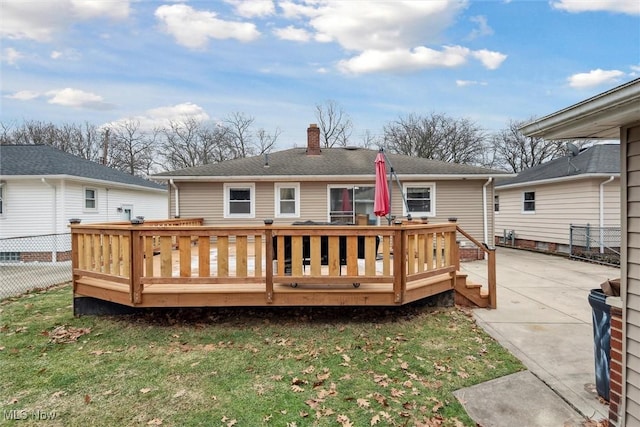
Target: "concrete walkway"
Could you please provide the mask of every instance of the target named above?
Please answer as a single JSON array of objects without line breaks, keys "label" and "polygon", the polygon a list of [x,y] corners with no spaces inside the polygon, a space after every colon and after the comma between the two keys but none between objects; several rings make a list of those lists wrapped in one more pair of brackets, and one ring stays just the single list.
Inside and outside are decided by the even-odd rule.
[{"label": "concrete walkway", "polygon": [[[589,292],[605,280],[620,277],[620,269],[571,260],[562,257],[504,248],[497,248],[497,310],[475,309],[474,315],[479,325],[523,362],[529,371],[526,375],[519,374],[459,391],[457,395],[473,419],[485,427],[511,426],[514,419],[522,426],[578,426],[584,418],[599,420],[608,418],[608,406],[600,402],[595,391],[595,382],[592,319],[592,309],[588,301]],[[462,263],[461,268],[473,282],[486,283],[486,262]],[[550,399],[541,404],[534,417],[530,408],[544,395]],[[553,411],[545,415],[546,423],[538,418],[542,409],[551,409],[553,405]],[[504,389],[512,391],[504,396]],[[495,398],[502,395],[506,400]]]}]

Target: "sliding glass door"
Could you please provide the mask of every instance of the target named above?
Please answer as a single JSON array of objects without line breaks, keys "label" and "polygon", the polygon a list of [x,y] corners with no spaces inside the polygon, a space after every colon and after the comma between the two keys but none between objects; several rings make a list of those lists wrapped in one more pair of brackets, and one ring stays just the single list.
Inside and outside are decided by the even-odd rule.
[{"label": "sliding glass door", "polygon": [[329,218],[330,222],[342,222],[352,224],[356,224],[356,218],[365,218],[366,224],[376,224],[376,218],[373,213],[374,205],[374,186],[361,186],[331,185],[329,188]]}]

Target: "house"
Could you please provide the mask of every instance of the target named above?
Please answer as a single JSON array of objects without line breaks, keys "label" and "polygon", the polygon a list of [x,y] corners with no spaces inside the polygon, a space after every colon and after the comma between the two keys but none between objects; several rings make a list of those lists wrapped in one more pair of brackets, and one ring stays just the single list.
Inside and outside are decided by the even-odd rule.
[{"label": "house", "polygon": [[75,156],[45,145],[0,145],[0,261],[59,261],[68,259],[71,250],[68,225],[70,219],[75,218],[87,223],[129,220],[137,215],[152,219],[167,219],[167,189],[160,185]]},{"label": "house", "polygon": [[620,297],[606,297],[606,303],[611,306],[611,368],[609,425],[623,427],[640,426],[640,211],[640,78],[638,78],[523,126],[521,130],[525,135],[550,139],[620,139],[620,166],[622,246]]},{"label": "house", "polygon": [[[522,171],[516,177],[498,181],[496,185],[494,202],[495,220],[495,243],[550,252],[568,253],[579,245],[604,250],[606,245],[619,249],[619,234],[604,227],[620,227],[620,144],[598,144],[580,151],[571,145],[568,155]],[[569,230],[574,225],[573,234]],[[589,237],[586,242],[585,235]]]},{"label": "house", "polygon": [[[262,224],[267,219],[273,219],[275,224],[290,224],[303,221],[356,223],[357,217],[369,224],[387,224],[387,219],[374,216],[375,159],[379,151],[356,147],[320,148],[320,129],[313,123],[307,130],[307,147],[289,149],[261,156],[238,159],[158,174],[154,178],[167,180],[170,188],[170,212],[173,217],[203,217],[206,225],[226,224]],[[431,222],[445,222],[452,217],[477,240],[487,243],[493,234],[493,212],[492,207],[494,178],[507,175],[503,171],[394,154],[386,154],[388,168],[393,167],[395,173],[390,183],[391,201],[391,214],[399,219],[409,216],[417,220],[423,218]]]}]

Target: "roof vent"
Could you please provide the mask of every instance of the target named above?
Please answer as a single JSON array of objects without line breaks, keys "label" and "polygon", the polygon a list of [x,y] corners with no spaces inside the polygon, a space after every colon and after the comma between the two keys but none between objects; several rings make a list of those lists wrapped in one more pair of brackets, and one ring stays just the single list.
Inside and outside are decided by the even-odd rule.
[{"label": "roof vent", "polygon": [[568,142],[567,144],[567,148],[568,154],[569,154],[573,157],[577,156],[579,154],[580,150],[577,146],[572,143]]}]

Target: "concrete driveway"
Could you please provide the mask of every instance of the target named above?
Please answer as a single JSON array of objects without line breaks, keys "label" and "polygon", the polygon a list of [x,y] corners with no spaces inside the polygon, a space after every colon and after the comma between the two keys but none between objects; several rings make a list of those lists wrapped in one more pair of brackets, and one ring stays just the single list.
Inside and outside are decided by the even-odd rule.
[{"label": "concrete driveway", "polygon": [[[592,324],[592,309],[588,301],[589,292],[605,280],[620,277],[620,270],[616,268],[567,259],[562,257],[506,248],[497,248],[497,310],[475,309],[474,315],[479,325],[523,362],[532,374],[558,397],[559,404],[564,404],[581,416],[598,420],[608,418],[608,407],[600,402],[595,391],[594,347]],[[472,282],[486,283],[486,262],[462,263],[461,268]],[[509,425],[504,422],[475,419],[483,425]],[[520,417],[520,425],[537,425],[528,423]],[[526,389],[527,385],[522,383],[520,389]],[[515,414],[516,418],[527,415]],[[471,416],[473,411],[467,408]]]}]

